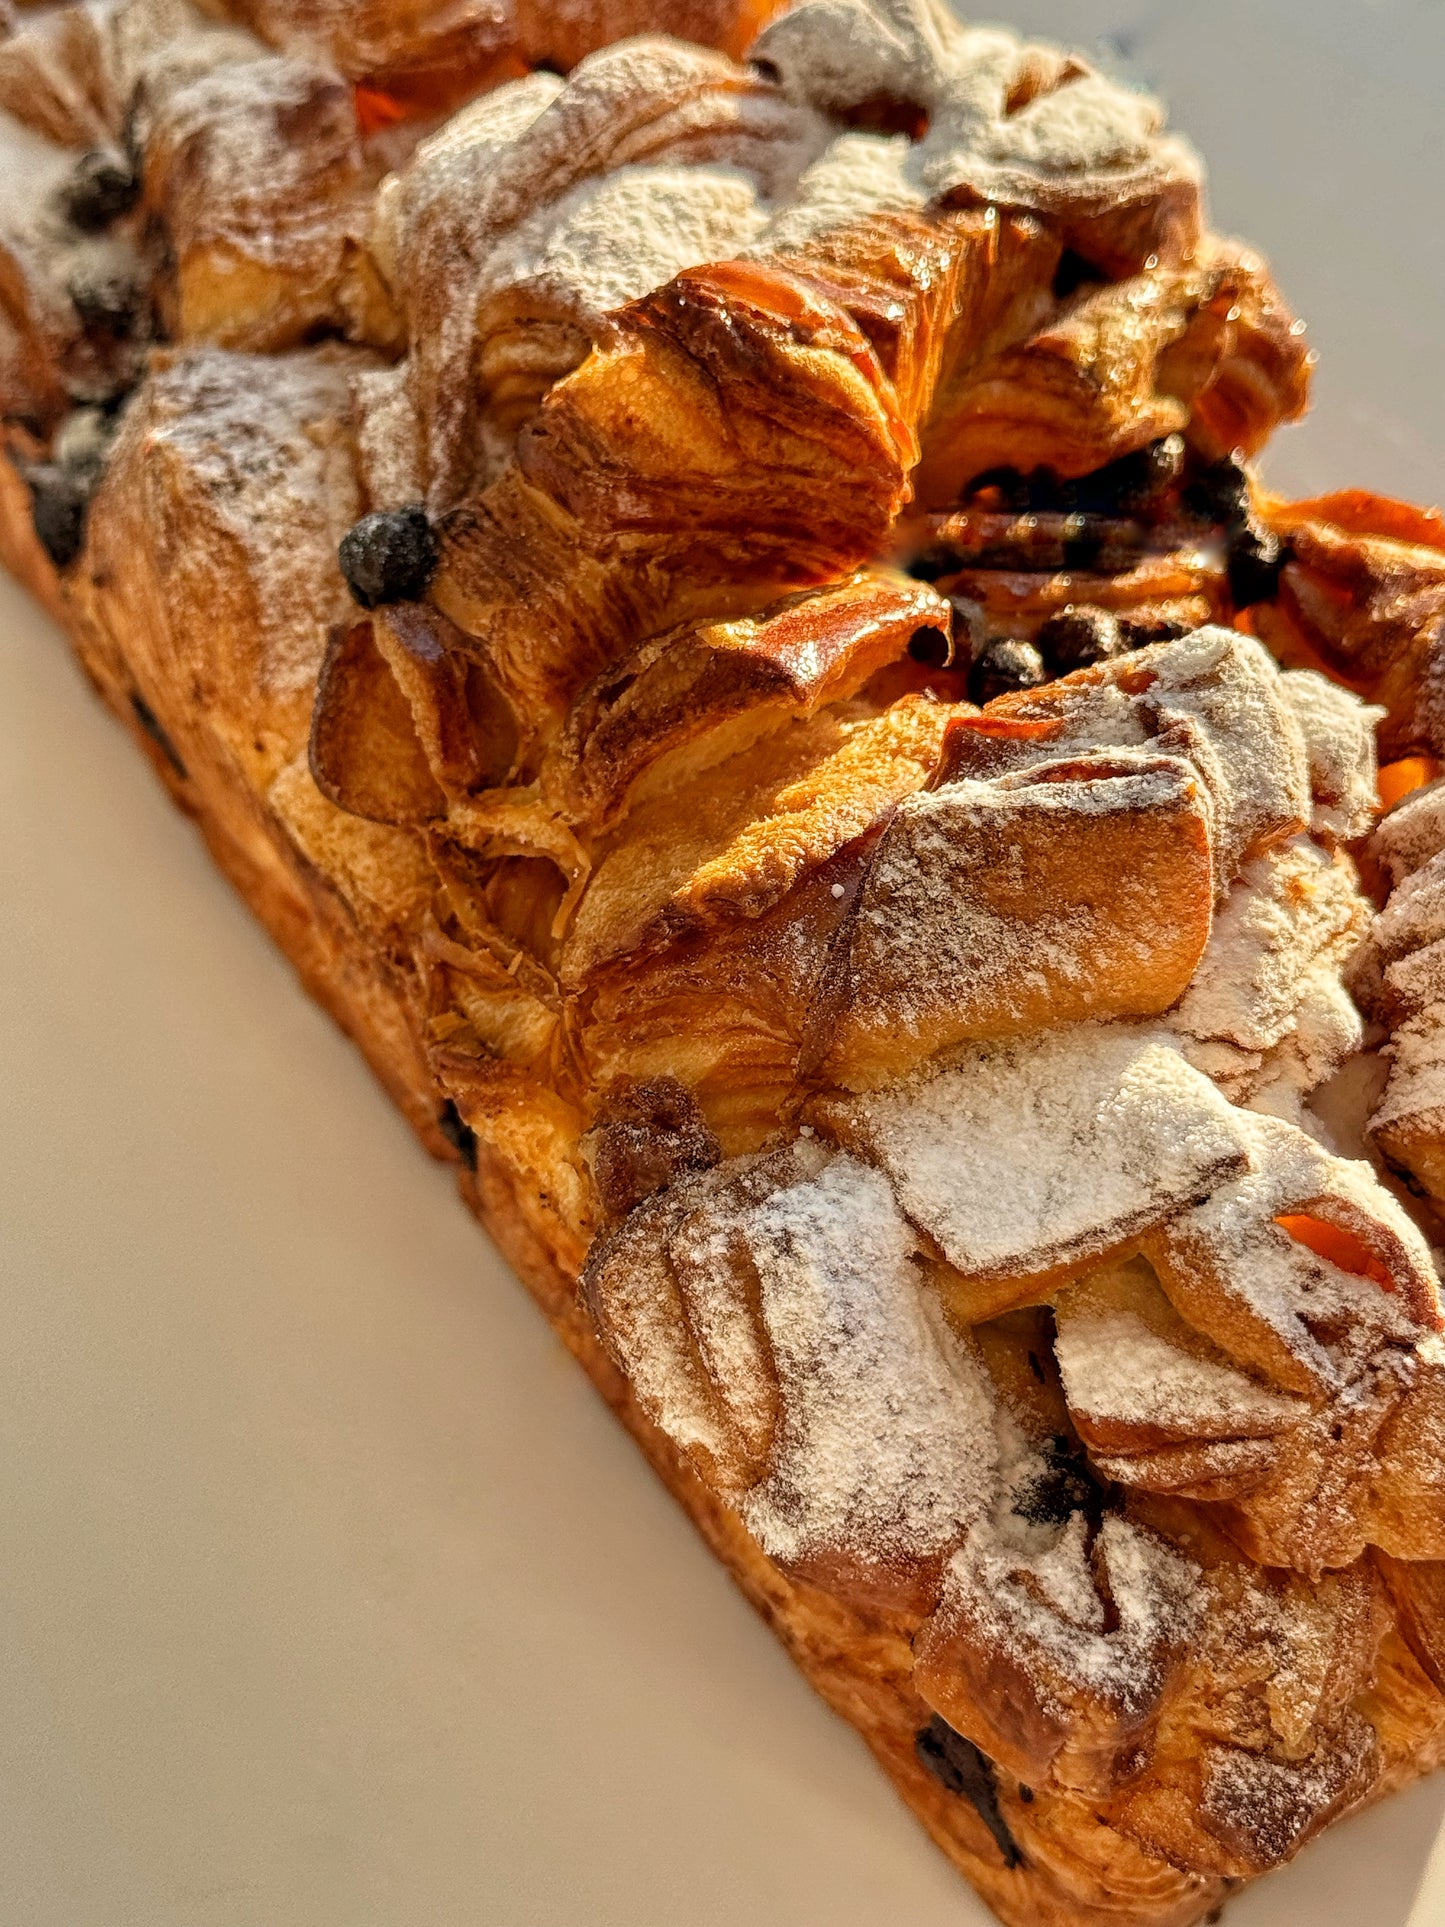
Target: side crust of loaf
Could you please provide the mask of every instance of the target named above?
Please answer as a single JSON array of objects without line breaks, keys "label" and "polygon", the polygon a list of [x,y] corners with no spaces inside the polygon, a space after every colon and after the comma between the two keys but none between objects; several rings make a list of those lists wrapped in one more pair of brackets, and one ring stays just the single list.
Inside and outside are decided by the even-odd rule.
[{"label": "side crust of loaf", "polygon": [[[164,744],[187,723],[177,712],[184,693],[150,691],[148,729],[134,701],[126,637],[110,623],[103,638],[78,612],[32,535],[26,486],[9,462],[0,460],[0,559],[61,626],[96,693],[139,745],[178,807],[193,819],[213,858],[295,968],[306,989],[356,1045],[431,1155],[456,1164],[463,1199],[711,1549],[826,1703],[859,1732],[903,1799],[935,1842],[1010,1927],[1115,1927],[1142,1918],[1166,1927],[1188,1927],[1215,1908],[1232,1883],[1180,1875],[1189,1890],[1166,1915],[1157,1894],[1113,1895],[1104,1867],[1012,1868],[971,1802],[947,1792],[917,1760],[913,1742],[929,1711],[912,1687],[912,1657],[907,1637],[882,1618],[866,1618],[823,1591],[784,1577],[642,1411],[623,1376],[605,1354],[577,1300],[576,1281],[541,1240],[511,1171],[482,1147],[473,1173],[439,1127],[439,1101],[403,986],[323,878],[306,864],[270,813],[218,754],[211,767],[179,770]],[[999,1788],[999,1807],[1022,1821],[1015,1795]]]}]

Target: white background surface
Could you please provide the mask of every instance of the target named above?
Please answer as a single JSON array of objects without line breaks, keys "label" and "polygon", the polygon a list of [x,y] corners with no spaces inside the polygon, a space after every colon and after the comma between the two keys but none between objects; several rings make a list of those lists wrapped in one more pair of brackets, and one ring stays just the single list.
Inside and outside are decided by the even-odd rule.
[{"label": "white background surface", "polygon": [[[48,626],[7,584],[0,588],[0,1876],[0,1927],[738,1927],[971,1927],[985,1915],[907,1817],[854,1738],[815,1701],[701,1547],[386,1102],[221,882],[130,746],[93,703]],[[1210,157],[1218,219],[1268,250],[1325,358],[1315,420],[1280,443],[1272,473],[1292,489],[1364,481],[1433,498],[1445,477],[1445,247],[1440,234],[1445,14],[1437,0],[1212,0],[1155,7],[1018,4],[1017,23],[1083,40],[1112,31]],[[1445,1917],[1445,1856],[1429,1867],[1445,1786],[1434,1782],[1341,1829],[1231,1909],[1230,1927],[1436,1927]]]}]

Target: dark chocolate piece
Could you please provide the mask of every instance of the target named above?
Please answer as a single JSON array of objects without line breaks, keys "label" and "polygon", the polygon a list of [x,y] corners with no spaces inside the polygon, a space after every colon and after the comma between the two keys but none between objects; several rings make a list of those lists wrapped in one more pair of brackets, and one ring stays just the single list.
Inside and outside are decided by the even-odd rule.
[{"label": "dark chocolate piece", "polygon": [[135,719],[150,740],[156,745],[180,781],[188,781],[188,771],[171,738],[148,703],[139,693],[133,692],[130,697],[130,705]]},{"label": "dark chocolate piece", "polygon": [[1066,300],[1082,287],[1105,284],[1108,278],[1101,270],[1072,249],[1066,247],[1061,254],[1052,283],[1052,291],[1056,300]]},{"label": "dark chocolate piece", "polygon": [[457,1152],[462,1162],[474,1173],[477,1169],[477,1139],[475,1133],[462,1117],[454,1101],[448,1098],[442,1105],[438,1114],[438,1126],[443,1136]]},{"label": "dark chocolate piece", "polygon": [[1111,612],[1091,605],[1069,606],[1047,619],[1036,632],[1035,643],[1045,662],[1056,674],[1063,675],[1077,669],[1114,658],[1127,652],[1118,621]]},{"label": "dark chocolate piece", "polygon": [[908,653],[911,658],[927,667],[937,669],[955,666],[955,647],[952,634],[935,625],[928,625],[916,629],[908,642]]},{"label": "dark chocolate piece", "polygon": [[981,603],[970,598],[954,595],[949,598],[953,613],[954,665],[966,668],[977,660],[987,646],[988,633],[986,611]]},{"label": "dark chocolate piece", "polygon": [[1024,1858],[1000,1810],[994,1765],[975,1745],[957,1732],[936,1714],[915,1734],[915,1751],[920,1762],[946,1790],[969,1800],[999,1847],[1007,1867],[1014,1869],[1024,1865]]},{"label": "dark chocolate piece", "polygon": [[1230,457],[1201,468],[1184,492],[1185,505],[1199,518],[1228,528],[1243,527],[1248,521],[1251,503],[1248,475],[1241,463]]},{"label": "dark chocolate piece", "polygon": [[969,482],[963,493],[965,500],[987,491],[996,491],[1003,509],[1020,511],[1041,505],[1031,499],[1033,492],[1030,478],[1013,467],[997,467],[980,473]]},{"label": "dark chocolate piece", "polygon": [[1013,1513],[1031,1523],[1063,1525],[1079,1510],[1095,1524],[1103,1515],[1105,1494],[1092,1476],[1086,1458],[1063,1437],[1055,1436],[1044,1446],[1045,1469],[1020,1492],[1013,1505]]},{"label": "dark chocolate piece", "polygon": [[1050,679],[1039,650],[1027,641],[1013,638],[997,638],[986,645],[971,671],[969,687],[970,700],[982,705],[1007,692],[1036,687]]},{"label": "dark chocolate piece", "polygon": [[587,1139],[593,1175],[605,1209],[614,1218],[623,1217],[641,1201],[691,1171],[711,1168],[721,1160],[721,1145],[704,1118],[691,1092],[679,1080],[666,1075],[648,1079],[620,1081],[608,1091],[601,1111]]},{"label": "dark chocolate piece", "polygon": [[1191,624],[1171,619],[1151,619],[1120,615],[1119,626],[1126,649],[1131,650],[1151,643],[1177,640],[1191,632]]},{"label": "dark chocolate piece", "polygon": [[78,557],[84,545],[89,501],[94,485],[93,475],[75,466],[52,462],[33,464],[25,476],[30,491],[32,520],[36,536],[49,559],[59,569],[67,568]]},{"label": "dark chocolate piece", "polygon": [[1281,574],[1289,558],[1288,548],[1272,533],[1246,526],[1232,534],[1227,550],[1227,574],[1231,598],[1237,608],[1246,608],[1254,604],[1275,599]]},{"label": "dark chocolate piece", "polygon": [[396,510],[374,512],[359,519],[342,539],[338,553],[339,564],[355,602],[368,610],[392,602],[419,600],[427,590],[439,560],[438,545],[424,508],[419,504]]},{"label": "dark chocolate piece", "polygon": [[957,549],[945,543],[936,543],[924,548],[907,563],[907,574],[912,578],[932,583],[944,576],[958,572],[964,565],[962,557]]},{"label": "dark chocolate piece", "polygon": [[1073,482],[1070,486],[1072,503],[1082,510],[1111,515],[1146,513],[1166,491],[1176,485],[1184,469],[1186,451],[1182,435],[1165,436]]},{"label": "dark chocolate piece", "polygon": [[1098,519],[1076,514],[1071,516],[1066,524],[1062,548],[1062,563],[1065,569],[1088,572],[1093,569],[1106,545],[1107,536]]},{"label": "dark chocolate piece", "polygon": [[67,220],[75,227],[87,233],[102,231],[134,206],[140,191],[140,182],[135,168],[121,154],[98,148],[88,151],[80,157],[60,192],[60,205]]},{"label": "dark chocolate piece", "polygon": [[118,342],[133,339],[139,331],[145,303],[143,291],[134,278],[120,273],[94,276],[76,275],[69,283],[68,290],[72,303],[87,334]]}]

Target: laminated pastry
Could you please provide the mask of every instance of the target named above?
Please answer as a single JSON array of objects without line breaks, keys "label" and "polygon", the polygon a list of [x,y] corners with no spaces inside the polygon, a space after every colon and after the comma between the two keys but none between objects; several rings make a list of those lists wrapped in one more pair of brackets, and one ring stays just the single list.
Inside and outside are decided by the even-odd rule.
[{"label": "laminated pastry", "polygon": [[1189,1927],[1332,1822],[1445,1760],[1445,1345],[1433,1242],[1445,1189],[1445,523],[1359,492],[1286,504],[1255,482],[1249,459],[1306,404],[1311,355],[1259,257],[1208,232],[1197,160],[1150,103],[1070,56],[914,0],[544,6],[86,0],[29,16],[0,43],[0,149],[19,188],[0,215],[0,555],[64,623],[91,678],[315,994],[350,1033],[732,1574],[951,1858],[1010,1927]]}]

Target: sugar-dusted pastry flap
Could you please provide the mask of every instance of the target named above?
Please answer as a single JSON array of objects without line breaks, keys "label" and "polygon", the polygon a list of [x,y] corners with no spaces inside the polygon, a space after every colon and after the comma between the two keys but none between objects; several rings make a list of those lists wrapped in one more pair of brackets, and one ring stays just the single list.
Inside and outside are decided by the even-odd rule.
[{"label": "sugar-dusted pastry flap", "polygon": [[1245,1054],[1270,1052],[1298,1026],[1301,1010],[1322,967],[1337,971],[1372,923],[1372,908],[1360,892],[1351,864],[1302,836],[1274,846],[1248,862],[1219,907],[1209,939],[1186,990],[1170,1014],[1170,1026],[1205,1048],[1222,1042]]},{"label": "sugar-dusted pastry flap", "polygon": [[1012,724],[1051,725],[1050,733],[1020,731],[1012,740],[991,734],[988,742],[1008,747],[977,752],[966,723],[955,727],[956,766],[962,771],[977,754],[1022,766],[1073,742],[1136,744],[1147,741],[1159,752],[1183,756],[1194,764],[1214,804],[1215,871],[1219,892],[1226,890],[1247,858],[1304,829],[1310,817],[1309,763],[1304,737],[1272,660],[1258,644],[1236,632],[1208,627],[1187,638],[1138,650],[1035,690],[1001,698],[995,713]]},{"label": "sugar-dusted pastry flap", "polygon": [[942,1561],[988,1505],[992,1485],[993,1409],[986,1376],[923,1288],[910,1231],[879,1172],[805,1140],[789,1151],[686,1179],[596,1250],[582,1288],[600,1328],[665,1426],[733,1496],[751,1533],[783,1568],[859,1597],[905,1608],[927,1606]]},{"label": "sugar-dusted pastry flap", "polygon": [[1193,767],[1179,760],[1121,750],[1040,764],[993,782],[961,780],[904,800],[881,837],[838,964],[837,1019],[824,1048],[822,1070],[843,1085],[890,1081],[919,1061],[968,1039],[1026,1034],[1046,1022],[1150,1015],[1169,1008],[1189,984],[1209,936],[1212,903],[1211,808]]},{"label": "sugar-dusted pastry flap", "polygon": [[599,51],[567,83],[538,74],[481,99],[424,143],[409,166],[386,183],[378,202],[374,248],[382,273],[408,312],[413,340],[411,397],[423,426],[430,495],[443,504],[455,499],[475,472],[483,424],[515,430],[557,378],[583,359],[609,312],[663,284],[681,269],[733,254],[755,239],[766,223],[768,198],[782,195],[827,141],[826,126],[724,56],[661,37]]},{"label": "sugar-dusted pastry flap", "polygon": [[304,745],[326,631],[350,608],[333,559],[337,534],[355,516],[358,500],[349,432],[351,371],[366,358],[358,351],[338,347],[318,353],[253,358],[206,350],[158,361],[144,388],[128,410],[110,455],[91,542],[92,572],[76,597],[104,623],[106,606],[120,605],[145,629],[147,658],[139,664],[140,693],[153,708],[161,690],[178,682],[214,734],[264,783]]},{"label": "sugar-dusted pastry flap", "polygon": [[931,197],[951,196],[1028,206],[1075,222],[1116,256],[1137,245],[1146,231],[1160,247],[1198,236],[1198,166],[1183,143],[1162,134],[1158,105],[1104,81],[1079,59],[993,29],[967,29],[938,0],[906,0],[874,7],[847,0],[812,0],[791,9],[761,34],[753,51],[789,92],[826,110],[848,114],[880,100],[916,111],[924,125],[915,160],[919,180]]},{"label": "sugar-dusted pastry flap", "polygon": [[922,1693],[951,1723],[1030,1785],[1052,1779],[1091,1790],[1110,1784],[1154,1716],[1169,1674],[1199,1622],[1198,1570],[1169,1547],[1121,1518],[1106,1519],[1094,1535],[1080,1512],[1049,1543],[1029,1543],[1028,1535],[979,1527],[949,1563],[940,1604],[920,1635],[918,1675]]},{"label": "sugar-dusted pastry flap", "polygon": [[1118,1249],[1249,1164],[1244,1126],[1207,1078],[1192,1070],[1167,1036],[1147,1025],[1085,1026],[970,1049],[951,1067],[857,1099],[820,1099],[813,1112],[820,1126],[877,1159],[897,1185],[905,1209],[956,1274],[969,1322],[1026,1301],[1055,1273]]},{"label": "sugar-dusted pastry flap", "polygon": [[2,550],[64,613],[91,673],[250,898],[529,1271],[550,1316],[801,1659],[1010,1927],[1188,1927],[1341,1815],[1445,1759],[1445,1355],[1430,1199],[1445,1200],[1445,848],[1438,649],[1445,569],[1440,517],[1358,492],[1288,504],[1260,489],[1247,462],[1305,404],[1313,355],[1258,256],[1204,231],[1198,164],[1155,105],[1070,54],[960,22],[936,0],[690,0],[494,6],[113,0],[28,14],[0,47],[0,150],[21,188],[0,216]]},{"label": "sugar-dusted pastry flap", "polygon": [[351,89],[327,65],[258,49],[253,58],[237,58],[227,45],[213,66],[157,66],[135,95],[133,127],[144,154],[142,205],[169,238],[168,258],[159,280],[165,322],[172,333],[240,348],[268,349],[290,347],[328,324],[340,330],[346,323],[346,275],[370,188]]}]

